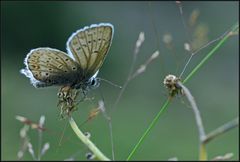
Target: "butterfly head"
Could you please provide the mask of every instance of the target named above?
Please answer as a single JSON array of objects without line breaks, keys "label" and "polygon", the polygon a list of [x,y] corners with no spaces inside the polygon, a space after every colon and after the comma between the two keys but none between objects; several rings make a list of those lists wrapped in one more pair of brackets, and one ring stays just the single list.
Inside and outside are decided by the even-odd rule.
[{"label": "butterfly head", "polygon": [[88,91],[96,88],[99,87],[100,83],[98,78],[96,77],[99,71],[97,71],[92,77],[87,80],[83,82],[81,82],[77,84],[76,83],[73,87],[76,89],[81,89],[86,92]]}]

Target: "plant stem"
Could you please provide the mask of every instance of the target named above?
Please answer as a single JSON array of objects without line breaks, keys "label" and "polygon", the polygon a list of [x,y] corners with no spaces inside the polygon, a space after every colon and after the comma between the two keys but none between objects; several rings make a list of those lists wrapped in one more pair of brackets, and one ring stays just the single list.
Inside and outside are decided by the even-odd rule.
[{"label": "plant stem", "polygon": [[199,154],[199,161],[206,161],[207,160],[207,156],[206,145],[202,142],[200,143]]},{"label": "plant stem", "polygon": [[98,159],[104,161],[110,161],[110,159],[105,156],[95,145],[91,140],[84,135],[78,127],[76,123],[75,122],[72,117],[69,117],[69,122],[73,130],[81,141],[89,148],[96,157]]},{"label": "plant stem", "polygon": [[234,119],[233,120],[228,122],[229,123],[226,123],[218,128],[209,133],[206,137],[203,142],[206,144],[213,139],[222,134],[238,126],[239,124],[239,119],[238,117]]},{"label": "plant stem", "polygon": [[145,137],[149,134],[150,131],[154,126],[157,122],[157,121],[162,113],[166,110],[167,107],[170,102],[171,98],[168,98],[168,99],[164,104],[161,109],[150,124],[149,126],[142,136],[138,142],[135,146],[133,150],[131,152],[127,158],[127,161],[129,161],[132,157],[134,153],[135,153],[137,149],[143,141]]},{"label": "plant stem", "polygon": [[203,142],[203,141],[206,137],[202,120],[199,109],[198,108],[195,100],[191,93],[188,89],[188,88],[184,86],[181,82],[178,82],[178,85],[183,89],[184,93],[186,96],[190,104],[195,116],[196,123],[199,133],[199,141],[200,143]]},{"label": "plant stem", "polygon": [[198,108],[195,100],[191,93],[188,89],[188,88],[184,86],[181,82],[176,83],[181,87],[184,92],[184,93],[190,104],[195,116],[196,123],[199,133],[199,160],[207,160],[207,153],[205,143],[203,142],[206,137],[202,120],[199,109]]},{"label": "plant stem", "polygon": [[[199,69],[214,53],[215,55],[215,53],[227,40],[231,35],[230,34],[226,34],[220,42],[206,55],[203,59],[191,72],[185,79],[183,82],[184,83],[188,81]],[[237,22],[232,28],[232,30],[228,33],[232,32],[234,32],[239,28],[239,24]]]}]

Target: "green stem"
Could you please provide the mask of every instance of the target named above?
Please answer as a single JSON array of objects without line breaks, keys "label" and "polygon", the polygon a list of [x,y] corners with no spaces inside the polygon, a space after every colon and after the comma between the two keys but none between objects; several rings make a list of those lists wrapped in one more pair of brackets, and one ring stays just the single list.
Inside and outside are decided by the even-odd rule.
[{"label": "green stem", "polygon": [[232,30],[227,34],[226,34],[220,42],[206,55],[203,59],[191,72],[185,79],[183,82],[184,83],[188,81],[199,69],[216,51],[223,45],[231,35],[229,34],[230,32],[234,32],[239,28],[239,24],[237,22],[232,28]]},{"label": "green stem", "polygon": [[131,152],[127,158],[127,161],[129,161],[137,149],[143,141],[145,137],[149,134],[150,131],[154,126],[157,122],[157,121],[162,113],[166,110],[167,107],[170,102],[170,98],[168,98],[168,99],[164,104],[161,109],[155,117],[151,123],[148,128],[144,133],[138,142],[135,146],[133,150]]},{"label": "green stem", "polygon": [[69,122],[73,130],[81,141],[89,148],[96,157],[98,159],[104,161],[109,161],[111,160],[107,158],[94,144],[91,140],[84,135],[78,127],[76,123],[75,122],[71,116],[69,119]]}]

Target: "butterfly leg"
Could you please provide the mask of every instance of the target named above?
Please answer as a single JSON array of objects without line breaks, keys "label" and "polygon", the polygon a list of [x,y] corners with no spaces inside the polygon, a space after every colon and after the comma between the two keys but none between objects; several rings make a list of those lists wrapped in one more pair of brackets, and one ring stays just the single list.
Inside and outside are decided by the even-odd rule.
[{"label": "butterfly leg", "polygon": [[58,105],[60,107],[61,111],[61,116],[65,116],[67,113],[68,117],[72,111],[76,109],[76,105],[75,102],[77,101],[75,101],[77,97],[79,92],[77,91],[79,90],[76,90],[69,86],[64,86],[60,88],[58,94],[57,94],[59,98]]}]

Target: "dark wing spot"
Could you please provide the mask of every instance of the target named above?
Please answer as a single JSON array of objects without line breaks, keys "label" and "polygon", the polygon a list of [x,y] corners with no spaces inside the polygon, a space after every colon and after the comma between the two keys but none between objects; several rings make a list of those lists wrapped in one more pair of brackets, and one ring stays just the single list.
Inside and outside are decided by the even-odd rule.
[{"label": "dark wing spot", "polygon": [[67,70],[63,71],[66,73],[67,73]]},{"label": "dark wing spot", "polygon": [[47,73],[44,75],[48,76],[50,74]]},{"label": "dark wing spot", "polygon": [[67,59],[66,57],[65,61],[69,61],[68,57]]},{"label": "dark wing spot", "polygon": [[76,70],[76,67],[72,67],[73,70]]},{"label": "dark wing spot", "polygon": [[60,58],[56,57],[57,60]]},{"label": "dark wing spot", "polygon": [[53,71],[51,70],[53,69],[49,68],[50,71]]}]

